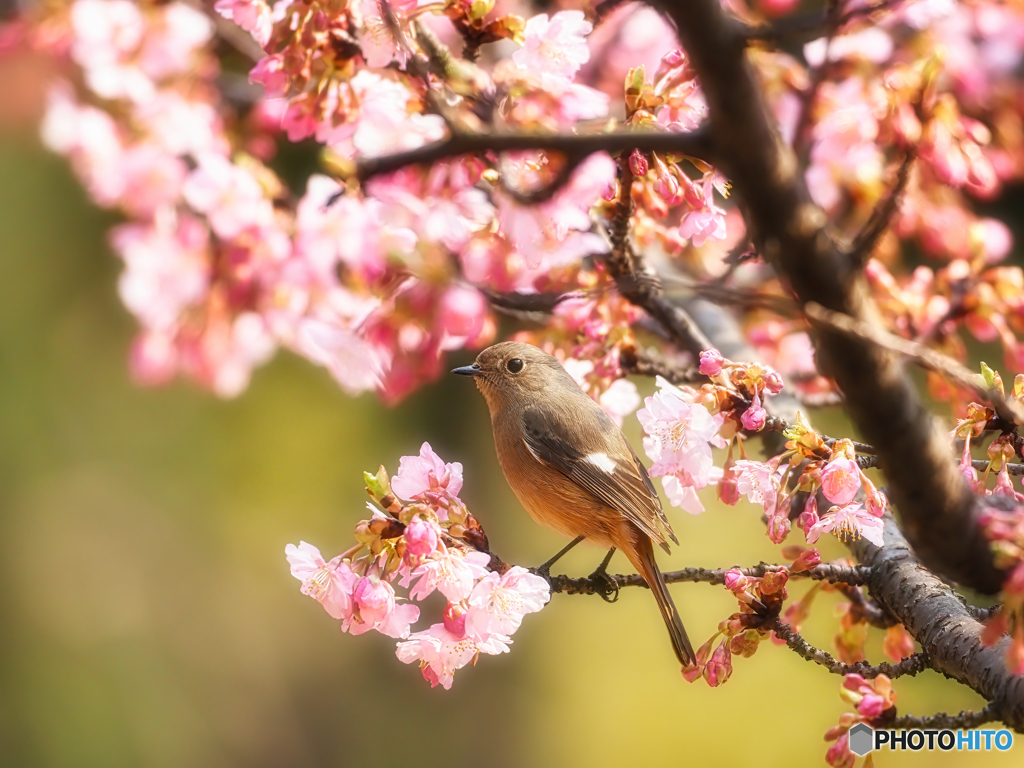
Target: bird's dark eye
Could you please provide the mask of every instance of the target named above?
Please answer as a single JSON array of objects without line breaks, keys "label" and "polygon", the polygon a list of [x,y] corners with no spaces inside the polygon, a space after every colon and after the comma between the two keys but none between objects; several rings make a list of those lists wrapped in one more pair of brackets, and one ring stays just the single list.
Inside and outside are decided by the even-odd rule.
[{"label": "bird's dark eye", "polygon": [[509,372],[514,374],[518,373],[523,369],[524,363],[521,359],[517,358],[513,358],[508,360],[506,364],[506,368]]}]

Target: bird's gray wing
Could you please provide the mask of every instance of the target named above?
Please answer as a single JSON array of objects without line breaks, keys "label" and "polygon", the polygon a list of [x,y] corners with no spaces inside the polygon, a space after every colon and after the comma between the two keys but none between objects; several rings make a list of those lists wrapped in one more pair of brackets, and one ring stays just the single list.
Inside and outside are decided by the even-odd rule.
[{"label": "bird's gray wing", "polygon": [[660,501],[646,470],[619,429],[605,412],[588,398],[585,404],[537,404],[524,411],[522,418],[525,445],[536,459],[553,467],[601,502],[621,512],[653,540],[669,551],[659,524],[663,525],[673,541],[677,541],[665,517]]}]

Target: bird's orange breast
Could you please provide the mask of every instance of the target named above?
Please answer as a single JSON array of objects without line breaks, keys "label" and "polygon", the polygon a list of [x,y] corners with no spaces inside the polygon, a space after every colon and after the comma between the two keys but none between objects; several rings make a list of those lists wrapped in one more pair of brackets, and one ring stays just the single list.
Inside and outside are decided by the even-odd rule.
[{"label": "bird's orange breast", "polygon": [[498,460],[508,483],[517,497],[536,522],[553,529],[571,539],[583,534],[589,541],[605,546],[612,546],[622,535],[623,516],[620,512],[609,507],[554,468],[540,461],[531,454],[518,430],[502,426],[515,423],[513,418],[497,418],[492,421]]}]

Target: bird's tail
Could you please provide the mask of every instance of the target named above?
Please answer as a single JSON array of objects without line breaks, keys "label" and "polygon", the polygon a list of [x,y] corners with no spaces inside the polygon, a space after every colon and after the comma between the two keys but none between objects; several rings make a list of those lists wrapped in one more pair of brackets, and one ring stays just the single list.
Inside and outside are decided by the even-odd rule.
[{"label": "bird's tail", "polygon": [[635,553],[625,552],[636,556],[630,558],[637,569],[649,586],[659,606],[668,631],[675,654],[680,663],[684,666],[696,663],[696,657],[676,607],[654,557],[652,542],[646,535],[639,535]]}]

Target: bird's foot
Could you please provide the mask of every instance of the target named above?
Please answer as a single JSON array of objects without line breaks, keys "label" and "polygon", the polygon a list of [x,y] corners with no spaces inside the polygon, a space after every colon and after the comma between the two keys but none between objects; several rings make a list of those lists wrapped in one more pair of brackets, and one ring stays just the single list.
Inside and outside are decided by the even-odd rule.
[{"label": "bird's foot", "polygon": [[616,549],[612,548],[605,557],[599,566],[589,575],[588,579],[593,582],[594,591],[602,597],[602,599],[609,603],[613,603],[617,601],[619,597],[619,586],[616,578],[607,573],[607,567]]}]

